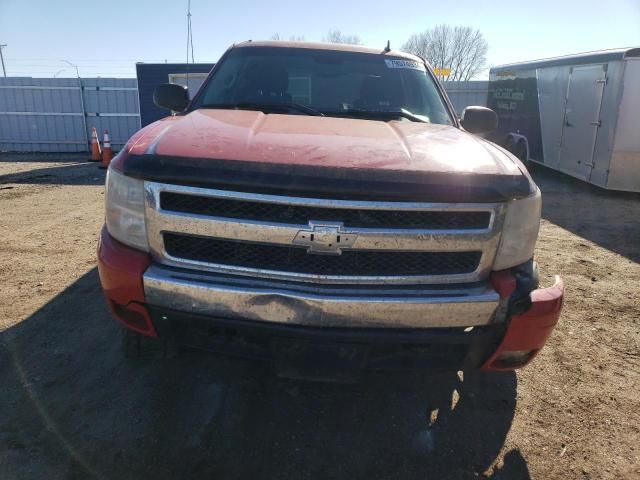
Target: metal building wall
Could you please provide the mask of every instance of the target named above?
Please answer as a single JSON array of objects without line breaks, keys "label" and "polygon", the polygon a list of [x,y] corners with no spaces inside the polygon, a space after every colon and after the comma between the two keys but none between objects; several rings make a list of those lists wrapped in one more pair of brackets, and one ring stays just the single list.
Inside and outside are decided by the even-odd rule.
[{"label": "metal building wall", "polygon": [[478,106],[486,106],[487,100],[489,81],[460,81],[458,82],[443,82],[443,85],[458,115],[460,116],[465,107],[473,105]]},{"label": "metal building wall", "polygon": [[78,152],[88,151],[91,128],[96,126],[101,139],[104,128],[109,130],[114,149],[119,149],[140,126],[137,84],[135,79],[96,78],[70,79],[9,77],[0,79],[0,151]]}]

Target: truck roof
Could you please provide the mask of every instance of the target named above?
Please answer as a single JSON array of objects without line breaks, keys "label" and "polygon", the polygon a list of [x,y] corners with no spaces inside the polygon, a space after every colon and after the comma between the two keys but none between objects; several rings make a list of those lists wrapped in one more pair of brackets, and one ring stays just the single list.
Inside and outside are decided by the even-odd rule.
[{"label": "truck roof", "polygon": [[383,54],[391,56],[404,58],[416,61],[422,62],[422,59],[414,55],[404,52],[396,50],[391,50],[384,53],[384,45],[380,48],[369,47],[360,45],[314,42],[270,40],[272,41],[257,41],[250,40],[235,44],[233,48],[271,47],[280,48],[299,48],[319,50],[328,50],[374,54]]},{"label": "truck roof", "polygon": [[528,61],[502,65],[490,68],[490,73],[507,70],[514,70],[531,69],[545,67],[599,63],[615,60],[621,60],[633,57],[640,57],[640,48],[637,47],[633,48],[624,48],[586,52],[575,54]]}]

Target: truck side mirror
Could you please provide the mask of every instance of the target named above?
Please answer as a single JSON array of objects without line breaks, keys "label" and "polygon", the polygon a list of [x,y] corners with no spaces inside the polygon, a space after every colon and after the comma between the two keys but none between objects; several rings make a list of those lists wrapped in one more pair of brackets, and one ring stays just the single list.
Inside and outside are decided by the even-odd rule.
[{"label": "truck side mirror", "polygon": [[189,98],[188,89],[180,85],[167,83],[168,84],[161,84],[156,87],[153,94],[153,100],[155,105],[159,107],[177,112],[183,111],[187,106],[189,102]]},{"label": "truck side mirror", "polygon": [[468,106],[463,111],[461,119],[462,125],[466,131],[476,134],[488,133],[494,131],[498,125],[498,118],[495,112],[489,108],[478,106]]}]

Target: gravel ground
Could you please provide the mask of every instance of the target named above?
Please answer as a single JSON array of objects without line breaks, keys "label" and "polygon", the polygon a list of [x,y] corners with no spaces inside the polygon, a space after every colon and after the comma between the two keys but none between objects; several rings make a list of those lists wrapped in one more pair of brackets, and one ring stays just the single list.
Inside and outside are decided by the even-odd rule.
[{"label": "gravel ground", "polygon": [[80,156],[0,155],[0,404],[0,479],[14,479],[335,478],[485,478],[504,479],[537,478],[640,478],[640,321],[640,195],[608,193],[546,170],[535,173],[544,193],[544,216],[537,252],[543,284],[551,284],[554,273],[563,275],[568,290],[562,320],[544,350],[532,365],[516,374],[473,375],[439,374],[396,377],[376,376],[359,385],[326,385],[274,379],[263,365],[193,353],[177,359],[129,363],[121,356],[119,327],[109,316],[99,288],[94,256],[97,236],[102,221],[104,172]]}]

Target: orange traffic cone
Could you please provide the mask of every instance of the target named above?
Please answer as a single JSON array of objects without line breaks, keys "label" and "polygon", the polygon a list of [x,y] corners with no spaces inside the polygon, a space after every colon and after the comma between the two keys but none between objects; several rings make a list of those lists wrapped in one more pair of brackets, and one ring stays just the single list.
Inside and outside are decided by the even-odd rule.
[{"label": "orange traffic cone", "polygon": [[110,140],[109,133],[107,129],[105,129],[104,134],[103,141],[102,164],[102,168],[107,168],[109,165],[113,157],[113,153]]},{"label": "orange traffic cone", "polygon": [[91,155],[92,153],[91,160],[94,161],[101,161],[101,151],[99,142],[96,128],[92,127],[91,150]]}]

